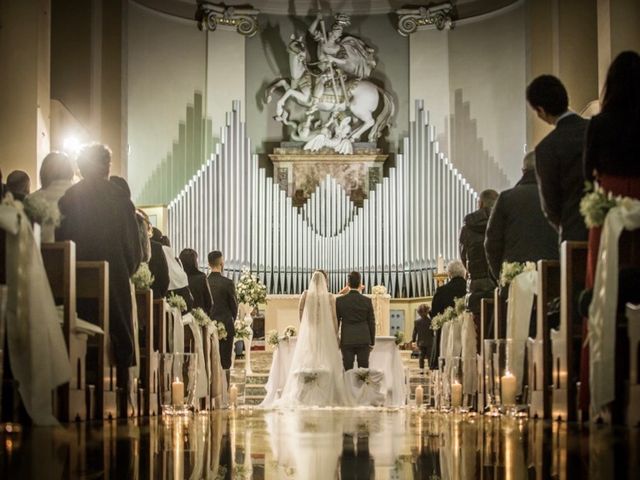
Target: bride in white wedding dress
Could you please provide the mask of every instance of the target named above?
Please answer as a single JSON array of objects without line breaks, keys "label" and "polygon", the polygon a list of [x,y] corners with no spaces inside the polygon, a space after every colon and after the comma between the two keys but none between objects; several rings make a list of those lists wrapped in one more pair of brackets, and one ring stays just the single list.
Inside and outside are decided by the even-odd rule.
[{"label": "bride in white wedding dress", "polygon": [[260,406],[281,408],[305,406],[348,406],[352,403],[346,393],[342,360],[337,337],[337,322],[334,297],[328,290],[326,278],[324,272],[316,271],[313,275],[308,289],[303,299],[302,316],[296,344],[288,376],[280,398]]}]

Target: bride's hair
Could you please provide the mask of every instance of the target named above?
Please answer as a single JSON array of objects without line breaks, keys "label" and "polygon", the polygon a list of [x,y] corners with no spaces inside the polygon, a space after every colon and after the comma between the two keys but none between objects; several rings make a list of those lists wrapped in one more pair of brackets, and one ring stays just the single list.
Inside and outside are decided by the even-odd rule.
[{"label": "bride's hair", "polygon": [[326,271],[324,270],[318,269],[317,271],[321,273],[322,273],[325,278],[325,280],[329,281],[328,280],[328,275]]}]

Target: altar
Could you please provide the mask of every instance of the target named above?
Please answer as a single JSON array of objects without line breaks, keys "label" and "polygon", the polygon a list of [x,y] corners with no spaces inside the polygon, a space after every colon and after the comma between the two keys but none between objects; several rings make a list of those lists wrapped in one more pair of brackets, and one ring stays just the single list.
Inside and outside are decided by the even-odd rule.
[{"label": "altar", "polygon": [[[291,325],[297,328],[300,322],[299,317],[299,295],[267,295],[265,318],[265,333],[275,329],[281,334],[287,326]],[[365,295],[372,299],[376,323],[376,336],[382,336],[389,335],[390,331],[390,295],[386,294],[382,295]]]}]

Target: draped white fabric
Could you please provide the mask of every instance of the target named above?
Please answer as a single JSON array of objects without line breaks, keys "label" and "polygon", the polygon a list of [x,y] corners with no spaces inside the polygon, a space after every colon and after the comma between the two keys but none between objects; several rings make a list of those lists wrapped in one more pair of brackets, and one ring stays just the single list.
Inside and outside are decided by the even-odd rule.
[{"label": "draped white fabric", "polygon": [[68,354],[39,247],[30,224],[22,209],[22,204],[7,197],[0,207],[0,228],[6,232],[8,297],[7,302],[7,342],[13,375],[19,383],[19,390],[25,407],[35,425],[58,425],[52,411],[51,395],[53,390],[70,379],[70,368]]},{"label": "draped white fabric", "polygon": [[278,397],[278,391],[283,391],[289,372],[298,337],[290,337],[289,339],[281,340],[276,350],[274,351],[268,380],[265,386],[266,394],[261,406],[267,406],[272,405]]},{"label": "draped white fabric", "polygon": [[518,392],[522,392],[524,376],[525,341],[528,338],[532,311],[534,299],[537,287],[537,271],[527,271],[516,276],[512,281],[509,287],[509,291],[507,309],[507,339],[514,340],[514,347],[512,350],[511,362],[509,368],[516,378],[518,385]]},{"label": "draped white fabric", "polygon": [[171,353],[184,353],[184,332],[182,315],[179,309],[175,307],[170,307],[171,315],[171,324],[166,327],[171,328],[171,333],[168,337],[170,344],[168,348]]},{"label": "draped white fabric", "polygon": [[193,335],[195,352],[197,357],[197,377],[195,395],[196,398],[201,398],[207,396],[208,386],[208,380],[206,364],[204,353],[203,340],[201,328],[196,323],[192,315],[190,313],[183,316],[183,325],[189,327]]},{"label": "draped white fabric", "polygon": [[370,355],[369,362],[370,369],[379,371],[383,373],[382,391],[385,395],[385,406],[401,406],[405,404],[406,400],[406,391],[404,367],[398,347],[395,343],[395,337],[391,336],[385,336],[383,337],[376,337],[376,342],[373,350]]},{"label": "draped white fabric", "polygon": [[475,394],[477,390],[477,370],[475,367],[475,361],[477,354],[477,340],[476,327],[471,313],[465,312],[462,317],[461,338],[462,350],[461,355],[464,363],[463,368],[463,393],[471,395]]},{"label": "draped white fabric", "polygon": [[382,406],[385,402],[385,393],[382,392],[382,383],[384,379],[384,375],[381,371],[362,368],[350,369],[345,373],[347,385],[351,395],[354,398],[356,405],[365,406]]},{"label": "draped white fabric", "polygon": [[[263,403],[262,407],[288,407],[301,405],[310,406],[344,406],[352,403],[347,396],[345,387],[341,354],[338,347],[337,336],[333,322],[334,315],[332,297],[328,290],[325,276],[320,272],[314,272],[306,297],[302,319],[289,373],[281,397],[272,404]],[[310,380],[315,374],[316,380]],[[321,385],[323,388],[314,388]]]},{"label": "draped white fabric", "polygon": [[620,236],[623,230],[634,230],[640,228],[640,201],[633,199],[624,199],[619,206],[612,208],[606,216],[601,235],[592,301],[589,310],[590,385],[591,391],[591,407],[596,411],[600,410],[615,399],[615,360],[616,314],[618,295],[618,273],[619,259],[618,244]]}]

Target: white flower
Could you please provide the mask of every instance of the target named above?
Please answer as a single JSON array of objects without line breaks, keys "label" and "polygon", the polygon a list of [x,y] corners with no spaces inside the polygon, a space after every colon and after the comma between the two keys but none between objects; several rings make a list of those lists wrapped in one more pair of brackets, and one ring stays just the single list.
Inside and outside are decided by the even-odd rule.
[{"label": "white flower", "polygon": [[385,286],[383,285],[377,285],[373,287],[372,288],[372,294],[375,295],[385,295],[387,292],[387,290]]},{"label": "white flower", "polygon": [[214,319],[213,323],[217,329],[218,336],[218,340],[224,340],[228,337],[228,333],[225,326],[222,322],[216,321]]},{"label": "white flower", "polygon": [[279,336],[277,330],[272,330],[268,332],[266,340],[267,344],[273,346],[271,347],[275,348],[278,346],[280,341]]},{"label": "white flower", "polygon": [[181,313],[185,313],[187,310],[187,305],[185,300],[180,296],[172,292],[167,298],[167,301],[171,307],[177,308]]},{"label": "white flower", "polygon": [[207,314],[200,308],[194,308],[191,313],[195,320],[196,324],[202,327],[207,327],[213,323]]},{"label": "white flower", "polygon": [[61,222],[61,216],[57,204],[50,203],[40,196],[27,196],[23,203],[24,207],[24,211],[31,221],[41,224],[41,225],[48,224],[58,227]]},{"label": "white flower", "polygon": [[284,338],[288,340],[288,339],[297,335],[297,331],[295,327],[291,325],[290,325],[286,327],[283,333]]},{"label": "white flower", "polygon": [[131,278],[131,280],[137,290],[146,290],[150,288],[154,281],[154,278],[152,274],[149,269],[148,264],[143,262],[140,265],[138,269]]}]

